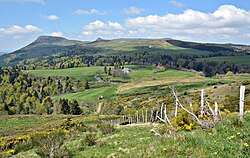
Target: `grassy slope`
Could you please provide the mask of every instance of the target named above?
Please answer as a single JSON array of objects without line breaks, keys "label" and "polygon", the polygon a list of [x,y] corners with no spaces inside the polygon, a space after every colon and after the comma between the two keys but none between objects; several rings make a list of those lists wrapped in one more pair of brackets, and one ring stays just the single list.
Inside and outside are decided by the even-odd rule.
[{"label": "grassy slope", "polygon": [[97,72],[101,72],[103,71],[103,67],[99,66],[95,66],[97,67],[86,67],[72,68],[68,69],[52,70],[31,70],[25,71],[26,73],[38,76],[48,77],[49,76],[62,76],[66,77],[67,76],[75,78],[81,80],[95,80],[94,77]]},{"label": "grassy slope", "polygon": [[[118,39],[119,40],[106,41],[102,41],[93,43],[88,46],[90,46],[99,48],[108,49],[109,51],[105,53],[110,54],[115,54],[119,53],[119,52],[123,54],[126,53],[132,53],[137,52],[142,53],[145,51],[149,52],[150,53],[172,54],[209,54],[212,52],[205,51],[201,51],[187,48],[183,48],[174,46],[167,42],[161,39],[155,40],[144,40]],[[152,48],[148,48],[148,46],[152,46]]]},{"label": "grassy slope", "polygon": [[103,96],[104,98],[104,100],[106,100],[116,95],[116,92],[117,86],[112,86],[108,87],[100,88],[96,89],[92,89],[86,90],[82,92],[74,93],[65,94],[65,95],[56,96],[55,99],[62,98],[71,99],[75,99],[80,101],[89,102],[99,102],[98,98],[99,96]]},{"label": "grassy slope", "polygon": [[136,69],[132,71],[129,75],[131,78],[131,82],[123,84],[124,85],[119,86],[118,91],[118,93],[128,93],[136,89],[146,87],[154,86],[158,85],[175,83],[181,81],[184,83],[187,82],[197,82],[203,80],[204,78],[196,74],[191,72],[187,72],[175,70],[168,70],[164,72],[162,72],[154,73],[154,72],[152,68],[139,68],[141,69]]},{"label": "grassy slope", "polygon": [[245,65],[246,64],[250,64],[250,56],[221,56],[223,57],[219,57],[203,58],[198,59],[201,60],[205,60],[209,61],[224,62],[224,61],[233,62],[239,64]]},{"label": "grassy slope", "polygon": [[[83,137],[85,133],[79,133],[74,137],[66,140],[66,147],[75,155],[72,157],[81,158],[89,157],[98,158],[105,158],[110,155],[115,155],[115,157],[127,158],[132,157],[157,157],[161,158],[170,157],[209,157],[244,157],[246,158],[250,156],[250,147],[245,146],[244,143],[250,144],[250,115],[246,115],[243,124],[241,124],[237,121],[236,117],[232,115],[230,119],[224,118],[224,121],[213,129],[206,131],[199,129],[194,130],[190,132],[182,131],[175,132],[170,135],[167,133],[162,137],[158,137],[149,131],[153,129],[161,133],[168,129],[162,124],[157,124],[139,125],[117,126],[118,129],[116,133],[112,135],[104,135],[98,132],[97,136],[98,138],[97,142],[105,142],[106,145],[101,147],[91,146],[92,147],[87,146],[80,150],[76,148],[80,146],[80,141]],[[34,150],[29,150],[29,151],[20,153],[14,156],[18,158],[23,157],[36,156]],[[52,117],[61,121],[62,117],[57,117],[49,116],[48,118]],[[72,119],[81,119],[80,116]],[[29,126],[33,128],[34,123]],[[230,135],[234,138],[229,139]]]},{"label": "grassy slope", "polygon": [[[108,142],[108,145],[101,148],[91,147],[86,148],[84,151],[78,153],[75,157],[106,157],[111,154],[126,158],[129,157],[159,157],[163,158],[168,157],[250,157],[250,148],[244,146],[244,142],[250,144],[250,129],[248,128],[250,119],[250,117],[248,116],[245,123],[242,127],[235,125],[235,119],[225,120],[222,125],[218,126],[214,129],[210,131],[203,131],[199,129],[191,132],[184,132],[186,131],[177,132],[177,134],[171,136],[167,134],[162,138],[157,137],[153,135],[150,131],[153,127],[156,131],[160,131],[165,127],[159,126],[152,127],[152,125],[144,126],[134,126],[120,127],[118,133],[112,136],[103,139]],[[233,139],[229,140],[228,137],[235,136]],[[236,132],[240,132],[239,136]]]},{"label": "grassy slope", "polygon": [[59,98],[76,99],[80,101],[99,103],[98,96],[104,95],[104,99],[108,99],[113,97],[117,95],[122,95],[124,94],[129,95],[144,94],[161,96],[170,93],[169,87],[172,86],[176,87],[178,91],[186,91],[191,89],[205,87],[209,84],[225,83],[229,83],[235,81],[245,80],[249,78],[249,75],[226,76],[222,77],[206,78],[201,76],[196,73],[176,70],[169,70],[162,72],[154,73],[154,67],[150,66],[145,66],[129,65],[125,67],[130,67],[133,71],[129,74],[130,78],[128,79],[118,78],[114,78],[103,73],[102,74],[103,67],[86,67],[76,68],[57,70],[36,70],[26,71],[27,73],[35,75],[44,76],[68,76],[73,77],[79,79],[83,79],[94,80],[95,73],[99,71],[104,78],[108,78],[112,80],[125,81],[127,83],[117,83],[113,86],[96,89],[92,89],[81,92],[75,93],[71,93],[55,97],[55,98]]}]

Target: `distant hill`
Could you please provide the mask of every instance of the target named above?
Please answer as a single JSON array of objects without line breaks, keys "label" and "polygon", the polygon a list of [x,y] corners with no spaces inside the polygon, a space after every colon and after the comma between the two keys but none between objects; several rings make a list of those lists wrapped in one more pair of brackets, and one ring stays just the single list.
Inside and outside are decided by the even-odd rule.
[{"label": "distant hill", "polygon": [[0,56],[4,54],[8,54],[5,52],[0,52]]},{"label": "distant hill", "polygon": [[250,52],[250,47],[245,45],[223,44],[196,43],[170,39],[167,38],[163,39],[155,39],[129,38],[125,38],[109,40],[98,38],[94,41],[90,42],[85,41],[69,40],[65,38],[60,37],[46,36],[39,36],[35,41],[24,47],[11,53],[2,55],[0,57],[0,66],[10,65],[14,65],[21,61],[25,61],[32,58],[41,58],[52,55],[54,56],[59,54],[67,56],[73,54],[91,54],[93,55],[98,54],[105,55],[118,53],[122,54],[131,53],[141,53],[146,52],[155,53],[176,54],[174,53],[184,54],[188,54],[192,53],[195,54],[200,53],[202,54],[218,52],[230,52],[231,54],[239,52],[243,52],[247,53]]},{"label": "distant hill", "polygon": [[170,39],[169,40],[165,40],[169,43],[175,46],[185,48],[190,48],[205,51],[215,52],[226,51],[230,52],[247,51],[245,52],[250,53],[250,47],[245,45],[227,44],[221,44],[207,43],[203,43],[187,42],[178,40],[174,40]]}]

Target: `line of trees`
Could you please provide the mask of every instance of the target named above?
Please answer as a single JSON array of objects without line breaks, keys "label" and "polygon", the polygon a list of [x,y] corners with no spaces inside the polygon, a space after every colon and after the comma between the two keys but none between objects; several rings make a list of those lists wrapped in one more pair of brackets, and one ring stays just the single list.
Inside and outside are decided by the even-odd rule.
[{"label": "line of trees", "polygon": [[[79,102],[75,101],[64,100],[54,101],[50,97],[56,95],[73,92],[86,87],[86,84],[82,86],[82,82],[78,80],[74,80],[69,77],[58,77],[54,78],[48,77],[46,78],[31,76],[23,73],[18,69],[10,67],[6,69],[0,69],[0,84],[1,82],[0,91],[0,113],[17,114],[50,114],[54,113],[71,114],[79,114]],[[71,110],[64,110],[69,109]]]},{"label": "line of trees", "polygon": [[[183,68],[188,69],[192,69],[197,71],[201,71],[207,76],[213,76],[217,74],[224,74],[228,72],[228,71],[244,73],[250,73],[250,65],[242,65],[231,62],[217,62],[213,61],[199,60],[199,58],[203,58],[217,56],[221,56],[232,55],[226,53],[220,52],[209,54],[179,54],[181,53],[173,54],[168,54],[144,51],[143,53],[138,53],[136,52],[128,54],[120,55],[122,54],[110,55],[90,55],[82,54],[67,54],[67,56],[63,56],[63,54],[56,56],[51,55],[43,58],[33,58],[20,62],[16,65],[16,69],[28,70],[33,69],[61,69],[78,67],[97,66],[102,66],[107,65],[107,66],[126,65],[132,64],[137,65],[156,65],[159,63],[164,66],[175,69]],[[110,74],[117,74],[108,69],[106,71]],[[117,68],[112,70],[118,70]]]}]

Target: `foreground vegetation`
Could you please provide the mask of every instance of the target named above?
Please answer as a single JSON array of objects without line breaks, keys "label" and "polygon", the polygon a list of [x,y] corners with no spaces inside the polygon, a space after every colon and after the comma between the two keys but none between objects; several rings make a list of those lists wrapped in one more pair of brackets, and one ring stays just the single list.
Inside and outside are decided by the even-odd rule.
[{"label": "foreground vegetation", "polygon": [[[37,116],[12,116],[7,119],[11,120],[7,124],[21,124],[15,128],[24,129],[12,134],[7,130],[13,127],[9,127],[5,122],[0,122],[1,132],[6,131],[6,135],[11,134],[8,136],[1,137],[1,150],[6,143],[16,142],[17,144],[11,148],[0,152],[1,157],[15,155],[12,157],[40,157],[41,153],[48,154],[50,150],[50,141],[46,138],[51,138],[55,143],[59,142],[63,143],[54,150],[57,155],[73,157],[131,157],[174,157],[250,157],[250,132],[248,127],[250,126],[250,115],[246,115],[243,120],[239,119],[237,114],[232,113],[225,116],[223,121],[213,129],[205,130],[198,128],[191,131],[187,131],[157,123],[150,124],[119,125],[114,127],[105,125],[105,129],[96,122],[98,118],[94,117],[73,116],[69,118],[68,116],[42,116],[36,121],[31,121]],[[158,132],[162,136],[156,136],[152,129]],[[38,138],[40,142],[47,141],[44,145],[36,142]],[[103,116],[98,119],[107,118],[106,116]],[[2,115],[0,119],[6,119]],[[82,122],[82,126],[75,126],[81,124]],[[22,131],[26,129],[27,133]],[[40,125],[36,128],[36,124]],[[39,127],[44,127],[43,129]]]}]

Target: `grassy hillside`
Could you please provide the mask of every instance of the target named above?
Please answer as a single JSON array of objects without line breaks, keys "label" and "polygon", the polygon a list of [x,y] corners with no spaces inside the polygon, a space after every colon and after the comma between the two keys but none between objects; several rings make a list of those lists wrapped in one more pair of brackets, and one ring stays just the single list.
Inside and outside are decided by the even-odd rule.
[{"label": "grassy hillside", "polygon": [[250,63],[250,57],[249,55],[247,56],[225,56],[219,57],[203,58],[198,59],[201,60],[212,61],[221,62],[225,62],[223,61],[238,63],[236,64],[249,65]]},{"label": "grassy hillside", "polygon": [[[204,88],[210,85],[215,85],[226,84],[234,82],[240,82],[248,79],[250,75],[241,75],[225,76],[208,78],[200,75],[197,73],[170,69],[163,72],[155,72],[155,67],[151,66],[128,65],[124,67],[132,69],[132,72],[128,74],[129,78],[114,77],[106,75],[103,71],[103,67],[100,66],[96,67],[85,67],[65,69],[55,70],[35,70],[25,71],[26,73],[34,75],[47,77],[50,76],[67,76],[75,78],[81,80],[90,80],[94,83],[91,84],[102,84],[109,87],[98,88],[82,91],[83,92],[69,93],[64,95],[56,96],[55,99],[61,98],[74,99],[85,102],[91,102],[96,103],[102,101],[97,99],[100,96],[104,96],[104,100],[106,100],[118,96],[135,96],[140,95],[145,96],[162,96],[170,93],[170,87],[176,87],[178,91],[182,92],[185,91],[191,91],[198,88]],[[103,83],[96,82],[94,76],[98,73],[107,81]]]},{"label": "grassy hillside", "polygon": [[99,96],[103,96],[104,98],[102,99],[106,100],[110,99],[110,98],[115,96],[116,94],[117,86],[111,86],[109,87],[100,88],[94,89],[86,90],[82,92],[73,93],[69,93],[64,95],[56,96],[55,99],[62,98],[71,99],[75,99],[80,101],[89,102],[101,102],[98,99]]},{"label": "grassy hillside", "polygon": [[52,70],[34,70],[24,71],[27,73],[33,75],[45,77],[51,76],[61,76],[66,77],[66,76],[74,78],[81,80],[95,80],[94,76],[98,73],[101,73],[103,71],[103,67],[99,66],[95,66],[97,67],[86,67],[72,68],[68,69]]},{"label": "grassy hillside", "polygon": [[[239,122],[236,116],[238,114],[231,114],[224,118],[221,124],[210,130],[205,130],[197,129],[190,131],[174,130],[170,127],[160,124],[138,124],[122,126],[116,126],[116,133],[106,135],[101,133],[96,127],[94,121],[90,125],[92,130],[96,129],[95,133],[96,135],[96,145],[90,146],[82,144],[84,137],[90,132],[72,132],[72,134],[68,134],[64,143],[64,144],[71,153],[73,157],[81,157],[86,158],[91,157],[95,158],[116,157],[128,158],[131,157],[157,157],[161,158],[170,157],[196,157],[200,158],[217,157],[241,157],[246,158],[250,156],[250,127],[250,115],[246,115],[243,122]],[[68,116],[40,116],[39,119],[44,121],[39,123],[39,125],[36,129],[37,122],[32,122],[24,128],[21,123],[19,129],[29,129],[36,131],[36,130],[41,129],[40,133],[51,128],[51,126],[57,127],[64,123],[67,117]],[[19,149],[19,154],[12,156],[16,158],[27,157],[40,157],[34,152],[38,149],[36,147],[26,150],[25,146]],[[38,116],[8,116],[10,123],[19,124],[21,120],[29,122],[29,120],[34,119]],[[72,122],[82,121],[89,125],[88,120],[96,120],[96,117],[71,116]],[[24,133],[20,130],[15,135],[21,137],[27,134],[31,136],[32,132]],[[2,121],[0,125],[2,131],[7,131],[11,127],[4,126]],[[160,137],[155,135],[151,130],[153,129],[163,135]],[[44,126],[47,128],[40,129]],[[173,131],[170,134],[169,131]]]},{"label": "grassy hillside", "polygon": [[[88,44],[89,47],[93,47],[100,48],[108,50],[107,52],[110,52],[107,54],[114,54],[121,53],[123,54],[128,53],[132,53],[136,52],[138,53],[142,53],[145,51],[149,51],[147,52],[153,53],[172,54],[191,54],[200,55],[209,54],[212,52],[205,51],[201,51],[193,49],[179,47],[171,44],[166,41],[167,40],[161,39],[117,39],[108,41],[93,42]],[[109,51],[112,50],[114,51]]]},{"label": "grassy hillside", "polygon": [[134,89],[140,88],[151,87],[149,86],[163,85],[170,84],[180,82],[180,81],[184,83],[187,82],[198,82],[203,80],[204,78],[195,73],[176,70],[170,70],[172,69],[163,72],[159,72],[155,73],[153,67],[145,67],[140,68],[136,67],[132,67],[132,71],[129,75],[131,79],[131,82],[123,84],[124,85],[119,86],[118,91],[118,93],[127,93]]}]

